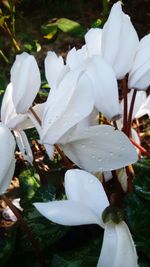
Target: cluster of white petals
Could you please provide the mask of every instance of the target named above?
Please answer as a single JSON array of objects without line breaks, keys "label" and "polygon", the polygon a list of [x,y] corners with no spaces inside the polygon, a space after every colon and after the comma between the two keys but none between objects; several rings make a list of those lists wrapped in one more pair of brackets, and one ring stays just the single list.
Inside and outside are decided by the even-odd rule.
[{"label": "cluster of white petals", "polygon": [[105,208],[109,206],[109,202],[106,195],[102,185],[98,179],[93,175],[82,170],[74,169],[66,172],[65,177],[65,181],[64,183],[67,200],[52,201],[43,203],[34,203],[34,205],[39,212],[48,219],[56,223],[64,225],[74,225],[97,224],[104,228],[104,234],[103,243],[100,255],[98,262],[97,267],[128,267],[126,266],[138,267],[137,255],[134,243],[128,227],[124,221],[120,221],[117,225],[112,220],[104,223],[102,219],[102,214]]},{"label": "cluster of white petals", "polygon": [[[121,2],[117,2],[112,8],[103,29],[90,29],[85,36],[85,44],[78,50],[74,47],[68,52],[65,63],[63,58],[49,50],[45,60],[45,73],[50,89],[48,97],[45,103],[31,107],[41,85],[40,71],[34,57],[26,53],[17,56],[11,70],[10,84],[6,88],[1,108],[0,139],[1,150],[6,152],[0,154],[0,194],[4,193],[8,187],[13,176],[15,168],[15,152],[16,142],[25,159],[32,164],[33,160],[32,152],[24,129],[35,127],[40,137],[40,141],[45,147],[50,159],[53,159],[55,146],[58,143],[68,158],[79,167],[85,170],[70,170],[65,173],[65,189],[68,200],[34,204],[37,209],[47,218],[56,223],[66,225],[97,224],[104,228],[104,238],[101,252],[97,267],[138,267],[137,256],[132,237],[126,224],[123,220],[117,224],[113,222],[103,222],[102,213],[109,204],[108,200],[102,185],[96,177],[85,171],[94,172],[103,172],[104,179],[111,179],[111,170],[118,170],[117,176],[125,192],[127,188],[127,176],[124,167],[136,162],[138,158],[136,150],[126,135],[121,131],[123,124],[123,100],[120,104],[119,97],[118,80],[123,79],[128,73],[128,87],[132,90],[127,94],[128,112],[131,105],[134,90],[138,90],[131,120],[138,118],[146,114],[150,115],[150,99],[146,91],[150,84],[150,33],[140,41],[129,17],[122,10]],[[99,125],[98,120],[99,113],[102,113],[110,125]],[[132,128],[131,135],[139,144],[140,142],[137,133]],[[118,131],[111,124],[117,120]]]}]

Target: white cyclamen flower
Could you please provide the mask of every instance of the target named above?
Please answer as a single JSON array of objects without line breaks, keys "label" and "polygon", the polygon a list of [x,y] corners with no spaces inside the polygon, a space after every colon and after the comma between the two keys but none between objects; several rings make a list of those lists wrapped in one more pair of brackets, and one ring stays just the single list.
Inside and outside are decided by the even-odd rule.
[{"label": "white cyclamen flower", "polygon": [[35,98],[40,87],[41,82],[40,73],[37,63],[34,57],[25,52],[24,51],[21,55],[17,55],[14,63],[11,69],[11,80],[13,88],[12,97],[15,107],[17,113],[21,113],[22,114],[26,113],[32,104]]},{"label": "white cyclamen flower", "polygon": [[23,130],[25,129],[34,127],[31,121],[28,117],[27,113],[25,114],[17,114],[16,111],[14,103],[12,99],[12,94],[13,90],[12,83],[11,83],[7,86],[3,99],[1,109],[1,121],[11,130],[13,130],[14,134],[15,135],[17,144],[25,160],[29,161],[32,165],[33,159],[33,157],[31,149],[26,135],[24,131]]},{"label": "white cyclamen flower", "polygon": [[0,195],[4,193],[6,193],[5,192],[9,185],[13,176],[15,168],[15,155],[14,157],[15,148],[16,144],[13,136],[10,130],[2,123],[0,123],[0,146],[1,150],[0,157]]},{"label": "white cyclamen flower", "polygon": [[139,46],[136,53],[132,68],[129,74],[128,85],[129,88],[134,88],[138,90],[146,90],[150,84],[150,34],[149,34],[144,37],[141,40],[139,44]]},{"label": "white cyclamen flower", "polygon": [[56,223],[64,225],[76,225],[93,224],[97,224],[105,229],[104,232],[104,236],[102,248],[99,260],[98,261],[97,267],[128,267],[126,266],[138,267],[136,249],[129,230],[128,227],[124,221],[122,221],[117,224],[113,222],[104,223],[102,219],[102,214],[106,207],[110,205],[102,185],[98,179],[94,176],[84,171],[75,169],[67,171],[65,175],[65,189],[68,200],[57,201],[53,201],[45,203],[34,203],[34,205],[40,213],[48,219]]},{"label": "white cyclamen flower", "polygon": [[102,54],[104,57],[110,64],[113,68],[115,72],[117,79],[122,79],[130,70],[132,66],[134,57],[139,43],[139,40],[136,32],[130,20],[130,17],[124,14],[121,7],[121,3],[120,1],[115,4],[114,4],[112,8],[109,16],[108,19],[105,24],[102,31]]}]

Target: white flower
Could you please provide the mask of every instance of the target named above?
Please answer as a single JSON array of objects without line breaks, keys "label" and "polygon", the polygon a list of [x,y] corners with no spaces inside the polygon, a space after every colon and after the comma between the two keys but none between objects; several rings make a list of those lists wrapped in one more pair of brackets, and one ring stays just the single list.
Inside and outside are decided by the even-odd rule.
[{"label": "white flower", "polygon": [[70,132],[63,136],[57,143],[61,145],[64,152],[76,165],[88,171],[96,172],[99,171],[107,171],[121,168],[130,164],[137,161],[137,154],[135,149],[127,137],[123,132],[117,130],[116,131],[114,127],[106,125],[97,125],[86,128],[83,129],[74,133]]},{"label": "white flower", "polygon": [[138,90],[146,90],[150,84],[150,34],[149,34],[144,37],[141,40],[139,44],[139,46],[136,53],[132,68],[129,74],[129,78],[128,83],[129,88],[134,88]]},{"label": "white flower", "polygon": [[0,157],[0,195],[4,193],[8,187],[10,183],[14,173],[15,167],[15,155],[14,157],[15,148],[16,144],[13,136],[9,129],[2,123],[0,123],[0,146],[1,150]]},{"label": "white flower", "polygon": [[102,54],[107,61],[113,68],[115,72],[117,79],[122,79],[130,70],[132,66],[134,57],[139,43],[138,37],[136,32],[130,20],[129,16],[125,15],[121,7],[121,3],[120,1],[113,5],[113,6],[109,15],[108,19],[105,24],[103,28],[102,35]]},{"label": "white flower", "polygon": [[21,113],[22,114],[26,113],[32,104],[40,87],[41,82],[40,73],[38,66],[34,57],[25,52],[20,55],[17,55],[14,63],[11,69],[11,80],[13,88],[12,97],[15,107],[17,113]]},{"label": "white flower", "polygon": [[97,267],[125,267],[127,266],[138,267],[137,260],[137,256],[135,248],[131,235],[127,226],[124,221],[119,222],[118,224],[114,224],[114,222],[108,222],[104,223],[102,219],[102,214],[105,209],[109,204],[108,200],[102,185],[96,177],[84,171],[75,169],[77,170],[68,170],[65,175],[65,189],[68,200],[57,201],[53,201],[45,203],[34,203],[34,205],[40,213],[48,219],[56,223],[64,225],[74,225],[93,224],[97,224],[104,228],[104,238],[101,252],[100,257],[98,261]]},{"label": "white flower", "polygon": [[6,125],[10,130],[13,130],[16,140],[18,146],[25,160],[29,161],[32,165],[33,159],[33,157],[31,149],[26,135],[24,131],[23,130],[34,127],[31,121],[28,117],[27,113],[25,114],[17,114],[16,111],[15,106],[12,99],[12,94],[13,90],[12,83],[11,83],[7,86],[3,99],[1,109],[1,120],[5,126]]}]

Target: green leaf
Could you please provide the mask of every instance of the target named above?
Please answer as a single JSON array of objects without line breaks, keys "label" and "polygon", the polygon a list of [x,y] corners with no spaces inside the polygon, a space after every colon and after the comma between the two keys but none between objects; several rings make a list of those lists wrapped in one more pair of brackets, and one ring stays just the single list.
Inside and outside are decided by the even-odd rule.
[{"label": "green leaf", "polygon": [[54,38],[57,33],[58,27],[57,28],[57,23],[48,23],[50,24],[43,25],[41,26],[41,30],[44,36],[42,37],[49,40],[50,40]]},{"label": "green leaf", "polygon": [[35,194],[37,190],[40,186],[39,182],[39,178],[37,174],[36,174],[32,168],[31,168],[24,171],[19,175],[20,187],[21,195],[21,199],[20,203],[23,208],[29,207],[27,206],[32,203],[32,199]]},{"label": "green leaf", "polygon": [[69,19],[65,18],[62,18],[57,20],[57,25],[60,30],[66,33],[71,33],[79,35],[83,33],[84,30],[83,29],[79,23]]}]

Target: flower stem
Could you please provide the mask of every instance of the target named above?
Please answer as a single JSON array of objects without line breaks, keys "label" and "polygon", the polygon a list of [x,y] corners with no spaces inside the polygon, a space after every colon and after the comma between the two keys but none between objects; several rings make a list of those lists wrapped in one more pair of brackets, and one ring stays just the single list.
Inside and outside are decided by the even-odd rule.
[{"label": "flower stem", "polygon": [[128,122],[127,133],[129,137],[131,133],[131,131],[132,117],[134,105],[137,92],[137,90],[134,90],[133,93],[131,102],[130,107],[128,119]]},{"label": "flower stem", "polygon": [[126,77],[122,80],[122,87],[124,99],[124,110],[123,125],[123,131],[126,135],[127,134],[128,122],[128,103],[127,99],[128,101],[127,97],[128,91]]},{"label": "flower stem", "polygon": [[8,206],[12,211],[17,218],[19,222],[22,229],[27,236],[31,243],[34,251],[39,261],[41,267],[45,267],[46,265],[45,266],[45,261],[42,253],[39,247],[39,245],[37,239],[35,239],[31,230],[24,219],[22,217],[20,213],[10,200],[5,196],[7,195],[3,195],[2,198]]},{"label": "flower stem", "polygon": [[132,165],[127,166],[125,167],[128,178],[127,183],[128,181],[128,186],[127,191],[129,192],[133,192],[133,185],[134,171]]},{"label": "flower stem", "polygon": [[130,139],[130,140],[134,146],[138,148],[142,154],[143,154],[149,158],[150,158],[150,152],[148,152],[145,148],[138,144],[131,138]]}]

